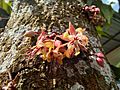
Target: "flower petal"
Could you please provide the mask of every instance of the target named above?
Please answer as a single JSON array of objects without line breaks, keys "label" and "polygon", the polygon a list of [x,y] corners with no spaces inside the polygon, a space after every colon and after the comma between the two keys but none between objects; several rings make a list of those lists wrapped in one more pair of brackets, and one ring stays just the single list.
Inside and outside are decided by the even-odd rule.
[{"label": "flower petal", "polygon": [[61,45],[63,43],[59,40],[55,40],[54,45],[57,47]]},{"label": "flower petal", "polygon": [[61,59],[57,59],[57,61],[59,64],[63,64],[62,58],[60,56],[59,58]]},{"label": "flower petal", "polygon": [[31,53],[32,58],[37,52],[38,52],[39,48],[35,48]]},{"label": "flower petal", "polygon": [[75,29],[71,22],[69,22],[69,28],[68,32],[72,35],[75,35],[76,33]]},{"label": "flower petal", "polygon": [[37,40],[36,45],[38,48],[43,47],[44,46],[43,39],[44,41],[44,36],[41,37],[41,38]]},{"label": "flower petal", "polygon": [[75,57],[76,56],[80,54],[80,51],[79,51],[75,53]]},{"label": "flower petal", "polygon": [[84,35],[81,36],[82,40],[81,38],[82,42],[82,43],[85,47],[88,43],[88,38]]},{"label": "flower petal", "polygon": [[52,40],[48,40],[43,42],[45,47],[50,48],[54,48],[54,42]]},{"label": "flower petal", "polygon": [[53,51],[52,53],[51,48],[48,53],[46,55],[47,61],[50,62],[51,62],[51,61],[53,58]]},{"label": "flower petal", "polygon": [[64,55],[63,54],[59,52],[53,51],[53,56],[55,61],[56,59],[58,63],[60,64],[64,63],[62,61],[64,57]]},{"label": "flower petal", "polygon": [[68,31],[67,31],[63,33],[63,38],[68,38],[69,34],[68,35]]},{"label": "flower petal", "polygon": [[76,32],[80,34],[84,34],[83,33],[85,30],[80,27],[76,29]]},{"label": "flower petal", "polygon": [[97,61],[98,64],[102,67],[104,67],[104,62],[102,58],[97,57],[96,61]]},{"label": "flower petal", "polygon": [[56,38],[60,38],[62,40],[67,41],[71,41],[67,38],[69,37],[64,37],[63,33],[62,35],[57,35]]},{"label": "flower petal", "polygon": [[79,42],[77,39],[75,42],[74,40],[75,50],[75,56],[76,56],[81,53],[80,52]]},{"label": "flower petal", "polygon": [[64,53],[64,55],[68,58],[70,58],[74,51],[74,47],[75,49],[74,45],[68,44],[68,48]]},{"label": "flower petal", "polygon": [[104,58],[104,54],[101,52],[95,54],[97,55],[97,56],[101,58]]},{"label": "flower petal", "polygon": [[46,35],[46,32],[42,31],[40,35],[38,36],[37,40],[40,40],[42,37]]}]

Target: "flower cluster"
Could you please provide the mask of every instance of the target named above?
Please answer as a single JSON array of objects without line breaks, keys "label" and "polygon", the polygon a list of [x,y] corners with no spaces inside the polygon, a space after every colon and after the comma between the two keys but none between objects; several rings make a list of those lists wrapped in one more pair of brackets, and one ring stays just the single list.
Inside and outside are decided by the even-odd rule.
[{"label": "flower cluster", "polygon": [[82,9],[84,12],[89,14],[89,19],[93,19],[96,18],[97,14],[101,13],[100,12],[100,9],[94,5],[90,6],[87,5],[82,8]]},{"label": "flower cluster", "polygon": [[[61,35],[54,33],[53,33],[50,35],[49,36],[46,32],[42,31],[40,35],[38,36],[37,40],[36,45],[32,47],[28,54],[32,58],[37,55],[39,55],[43,60],[47,60],[48,62],[52,62],[50,61],[54,60],[60,64],[64,63],[63,62],[64,57],[69,58],[79,55],[81,50],[83,51],[87,51],[86,45],[88,44],[88,39],[85,34],[84,36],[83,33],[86,30],[82,28],[77,28],[76,30],[70,21],[69,24],[69,28]],[[25,33],[25,36],[31,36],[31,32],[33,36],[37,32],[32,32],[30,31]]]},{"label": "flower cluster", "polygon": [[82,14],[86,17],[87,17],[90,22],[96,26],[103,26],[106,21],[104,17],[100,14],[100,9],[94,5],[88,6],[89,5],[84,5],[82,8]]},{"label": "flower cluster", "polygon": [[102,52],[98,52],[100,53],[96,53],[97,59],[96,60],[99,66],[100,65],[102,67],[104,67],[104,56]]}]

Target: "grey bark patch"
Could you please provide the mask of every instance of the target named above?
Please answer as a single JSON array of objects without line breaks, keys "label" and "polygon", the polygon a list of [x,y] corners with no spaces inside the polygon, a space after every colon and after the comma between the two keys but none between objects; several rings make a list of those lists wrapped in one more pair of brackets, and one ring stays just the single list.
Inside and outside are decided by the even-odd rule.
[{"label": "grey bark patch", "polygon": [[85,90],[85,88],[77,82],[69,89],[72,90]]},{"label": "grey bark patch", "polygon": [[89,68],[86,63],[86,62],[82,60],[80,61],[76,64],[75,65],[75,66],[77,69],[80,75],[81,74],[86,74],[86,71],[85,70]]},{"label": "grey bark patch", "polygon": [[23,33],[28,30],[28,28],[22,25],[21,26],[11,29],[8,30],[8,29],[5,30],[2,36],[1,38],[0,36],[1,49],[0,56],[1,60],[0,67],[0,73],[4,72],[12,65],[13,61],[14,61],[21,55],[20,52],[21,49],[27,46],[28,42],[26,42],[30,39],[28,39],[24,37],[23,38]]}]

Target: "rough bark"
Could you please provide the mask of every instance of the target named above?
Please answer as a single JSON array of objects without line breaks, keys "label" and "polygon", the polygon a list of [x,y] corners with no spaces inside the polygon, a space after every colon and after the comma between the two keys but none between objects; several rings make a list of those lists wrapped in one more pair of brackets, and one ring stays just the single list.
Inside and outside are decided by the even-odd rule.
[{"label": "rough bark", "polygon": [[[35,38],[32,38],[24,37],[24,33],[29,30],[39,31],[41,26],[46,25],[47,30],[49,34],[52,32],[56,32],[60,33],[64,32],[64,30],[68,28],[68,24],[69,20],[73,22],[76,28],[80,26],[86,28],[85,34],[88,36],[90,44],[89,47],[89,52],[102,52],[100,41],[93,24],[89,22],[88,18],[85,17],[81,12],[81,6],[83,3],[83,1],[80,2],[76,0],[74,2],[71,0],[20,0],[16,0],[13,5],[13,11],[6,27],[5,30],[1,30],[0,35],[0,74],[0,83],[1,87],[2,87],[8,83],[11,79],[17,78],[16,81],[17,86],[16,86],[18,90],[118,90],[116,85],[110,68],[106,60],[104,60],[104,67],[101,67],[97,64],[95,56],[89,56],[83,53],[81,61],[79,57],[75,58],[71,58],[75,61],[69,64],[57,65],[54,64],[41,61],[39,58],[35,59],[36,60],[29,61],[26,59],[25,54],[26,50],[31,46],[35,44]],[[9,77],[12,76],[11,78]]]}]

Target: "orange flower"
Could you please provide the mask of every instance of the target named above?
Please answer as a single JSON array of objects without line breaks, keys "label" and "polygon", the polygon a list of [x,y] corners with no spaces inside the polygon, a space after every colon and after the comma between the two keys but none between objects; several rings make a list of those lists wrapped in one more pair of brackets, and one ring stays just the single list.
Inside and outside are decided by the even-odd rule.
[{"label": "orange flower", "polygon": [[64,52],[64,55],[68,58],[70,58],[72,55],[74,51],[75,47],[75,46],[69,43],[68,43],[67,47],[69,48]]}]

